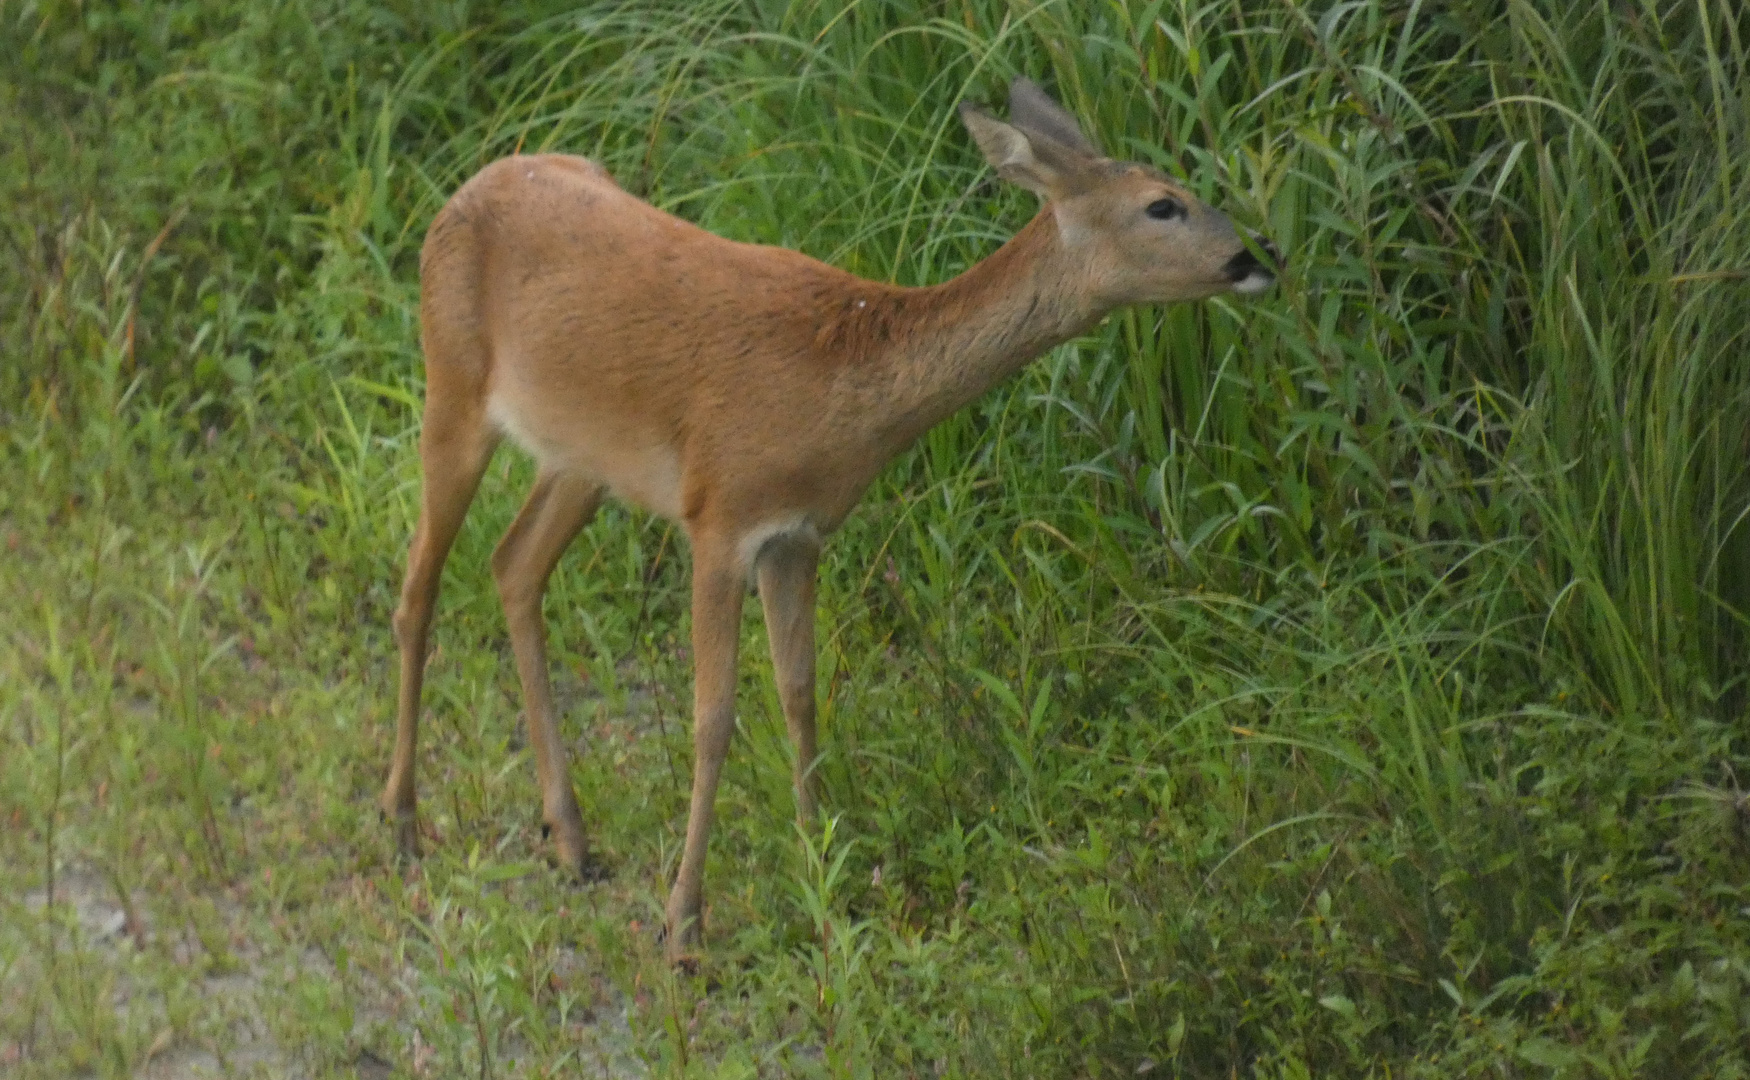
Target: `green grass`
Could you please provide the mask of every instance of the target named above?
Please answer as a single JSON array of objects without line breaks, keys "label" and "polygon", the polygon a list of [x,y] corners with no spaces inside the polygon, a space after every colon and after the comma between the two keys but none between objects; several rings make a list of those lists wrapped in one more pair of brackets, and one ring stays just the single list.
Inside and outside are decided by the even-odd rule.
[{"label": "green grass", "polygon": [[[0,1075],[168,1075],[203,1062],[223,1074],[792,1076],[1750,1077],[1750,823],[1745,614],[1750,608],[1750,123],[1743,24],[1734,4],[899,2],[364,4],[191,0],[151,5],[0,2],[0,710]],[[509,450],[495,464],[446,574],[420,767],[428,857],[403,874],[372,802],[387,767],[395,672],[388,624],[417,502],[417,252],[426,222],[463,177],[515,147],[589,153],[652,202],[732,238],[787,245],[881,280],[938,282],[990,252],[1033,212],[1030,195],[994,185],[953,115],[960,99],[994,100],[1016,72],[1051,86],[1115,154],[1156,162],[1288,252],[1282,284],[1260,302],[1124,312],[931,433],[886,471],[826,554],[820,587],[822,767],[831,827],[807,836],[793,826],[787,744],[757,616],[747,618],[740,721],[708,867],[709,949],[699,978],[669,972],[652,935],[679,851],[689,764],[685,539],[657,519],[610,509],[576,542],[546,601],[575,782],[614,879],[578,890],[546,869],[513,669],[485,560],[531,476]]]}]

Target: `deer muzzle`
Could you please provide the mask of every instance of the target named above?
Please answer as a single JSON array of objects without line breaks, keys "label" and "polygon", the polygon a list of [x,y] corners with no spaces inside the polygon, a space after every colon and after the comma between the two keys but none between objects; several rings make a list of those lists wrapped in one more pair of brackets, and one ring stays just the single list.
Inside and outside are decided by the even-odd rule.
[{"label": "deer muzzle", "polygon": [[1278,249],[1273,243],[1253,233],[1251,238],[1257,249],[1263,253],[1268,262],[1262,261],[1252,247],[1245,247],[1224,265],[1224,273],[1232,284],[1234,291],[1248,295],[1261,292],[1273,284],[1282,260]]}]

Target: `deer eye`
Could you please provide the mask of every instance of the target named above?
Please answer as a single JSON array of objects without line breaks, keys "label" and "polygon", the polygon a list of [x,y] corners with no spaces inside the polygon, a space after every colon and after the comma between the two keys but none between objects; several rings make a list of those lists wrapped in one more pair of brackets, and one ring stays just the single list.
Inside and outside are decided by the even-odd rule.
[{"label": "deer eye", "polygon": [[1170,220],[1176,217],[1181,218],[1186,216],[1187,212],[1183,203],[1173,198],[1164,198],[1151,203],[1146,207],[1145,212],[1150,218],[1161,220]]}]

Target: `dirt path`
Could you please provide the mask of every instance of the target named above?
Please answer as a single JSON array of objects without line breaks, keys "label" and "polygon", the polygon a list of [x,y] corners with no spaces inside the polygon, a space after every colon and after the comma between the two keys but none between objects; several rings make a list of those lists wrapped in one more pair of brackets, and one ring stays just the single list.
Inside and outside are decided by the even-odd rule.
[{"label": "dirt path", "polygon": [[[416,1077],[440,1076],[439,1055],[419,1023],[418,973],[408,964],[394,970],[348,958],[344,972],[320,948],[296,943],[297,931],[254,914],[229,894],[195,894],[186,906],[190,916],[175,925],[149,902],[126,905],[102,876],[81,863],[62,868],[55,886],[59,923],[55,954],[64,977],[79,979],[97,1009],[106,1005],[123,1043],[144,1044],[132,1074],[142,1080],[198,1080],[247,1077],[302,1078],[335,1073],[379,1080],[395,1074],[397,1061]],[[591,1004],[567,1029],[575,1040],[575,1056],[594,1076],[629,1078],[647,1075],[628,1022],[630,1004],[577,949],[564,947],[554,959],[553,980],[586,987]],[[523,1076],[529,1049],[513,1033],[500,1039],[491,1071],[498,1076]],[[26,951],[7,979],[18,998],[30,979],[40,978],[40,950]],[[46,896],[41,888],[24,896],[22,905],[40,931]],[[21,1046],[0,1047],[0,1077],[10,1073],[22,1056]],[[327,1024],[309,1022],[311,1015],[329,1018]]]}]

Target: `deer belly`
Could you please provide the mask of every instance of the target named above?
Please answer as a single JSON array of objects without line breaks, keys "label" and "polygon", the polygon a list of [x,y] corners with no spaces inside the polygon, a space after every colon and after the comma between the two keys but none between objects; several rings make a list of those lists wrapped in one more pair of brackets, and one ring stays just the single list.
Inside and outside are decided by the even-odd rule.
[{"label": "deer belly", "polygon": [[488,416],[504,434],[534,457],[542,468],[588,476],[605,484],[616,497],[674,521],[681,518],[681,475],[678,455],[667,445],[632,432],[616,431],[613,425],[593,421],[585,410],[569,411],[560,418],[538,407],[525,407],[507,396],[495,394],[488,401]]}]

